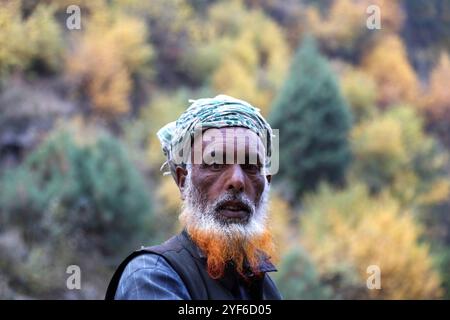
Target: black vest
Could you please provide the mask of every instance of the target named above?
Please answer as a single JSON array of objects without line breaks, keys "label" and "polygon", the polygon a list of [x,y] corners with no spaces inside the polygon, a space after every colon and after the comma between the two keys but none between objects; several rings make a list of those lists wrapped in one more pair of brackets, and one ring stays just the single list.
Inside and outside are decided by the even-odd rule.
[{"label": "black vest", "polygon": [[239,298],[238,289],[239,284],[247,286],[250,298],[254,300],[277,300],[281,299],[281,295],[272,280],[266,272],[273,271],[277,271],[268,259],[262,262],[262,266],[263,278],[258,278],[252,274],[250,269],[247,275],[250,281],[244,281],[230,264],[226,266],[224,277],[215,280],[208,275],[206,267],[206,259],[202,254],[200,250],[190,238],[185,230],[180,234],[176,235],[160,245],[143,248],[134,252],[121,263],[110,281],[105,298],[107,300],[113,300],[122,274],[126,266],[132,259],[140,255],[150,253],[162,256],[179,275],[193,300],[205,300],[209,299],[218,300],[233,300]]}]

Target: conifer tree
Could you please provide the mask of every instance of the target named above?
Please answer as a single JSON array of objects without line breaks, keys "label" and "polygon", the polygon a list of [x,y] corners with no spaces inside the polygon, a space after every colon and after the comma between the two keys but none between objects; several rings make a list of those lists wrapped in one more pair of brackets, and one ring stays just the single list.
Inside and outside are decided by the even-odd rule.
[{"label": "conifer tree", "polygon": [[320,54],[313,38],[307,36],[295,55],[287,78],[274,103],[270,118],[273,128],[279,129],[280,137],[279,143],[280,149],[280,160],[279,175],[289,188],[291,197],[297,198],[307,191],[315,189],[319,181],[324,180],[334,184],[342,182],[351,157],[349,145],[347,139],[349,130],[351,126],[351,114],[346,102],[342,96],[336,79],[326,60]]}]

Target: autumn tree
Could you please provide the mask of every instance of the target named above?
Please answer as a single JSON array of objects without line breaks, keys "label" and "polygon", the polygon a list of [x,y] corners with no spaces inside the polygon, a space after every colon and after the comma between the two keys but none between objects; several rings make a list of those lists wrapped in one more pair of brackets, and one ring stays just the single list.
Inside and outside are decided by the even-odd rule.
[{"label": "autumn tree", "polygon": [[449,55],[445,53],[442,53],[436,66],[432,71],[429,84],[429,89],[422,108],[426,116],[429,130],[437,134],[444,144],[450,149],[450,91],[448,87],[448,84],[450,80],[450,62]]},{"label": "autumn tree", "polygon": [[373,77],[376,82],[378,89],[378,94],[377,101],[383,108],[393,104],[403,102],[408,102],[413,103],[417,102],[418,82],[415,72],[408,60],[407,53],[401,39],[395,35],[389,35],[380,39],[373,49],[369,50],[363,60],[363,67],[365,71]]},{"label": "autumn tree", "polygon": [[86,31],[74,39],[78,44],[67,57],[66,61],[67,75],[80,89],[84,90],[92,106],[94,112],[112,117],[126,113],[129,109],[129,97],[132,87],[132,75],[148,71],[148,64],[152,56],[152,47],[146,44],[147,30],[145,24],[138,18],[110,11],[105,6],[102,10],[96,10],[91,16],[86,18]]},{"label": "autumn tree", "polygon": [[351,137],[352,147],[355,160],[351,170],[351,175],[365,183],[373,193],[383,190],[390,190],[395,197],[399,200],[401,204],[412,206],[430,206],[441,203],[447,199],[450,189],[450,185],[445,176],[448,154],[440,150],[434,139],[426,134],[423,127],[423,121],[411,106],[395,107],[383,114],[360,123],[352,130]]},{"label": "autumn tree", "polygon": [[298,231],[293,223],[294,214],[289,204],[280,194],[278,190],[272,190],[269,201],[268,212],[268,226],[272,232],[279,256],[282,257],[293,249],[293,240],[298,236]]},{"label": "autumn tree", "polygon": [[256,9],[247,9],[239,0],[229,2],[220,2],[211,6],[208,10],[208,19],[201,18],[195,23],[191,23],[188,28],[189,33],[192,38],[192,45],[188,47],[184,63],[185,68],[197,78],[210,83],[216,93],[222,93],[241,98],[260,108],[263,115],[267,115],[272,101],[281,83],[286,71],[289,51],[281,29],[278,25],[260,10]]},{"label": "autumn tree", "polygon": [[[439,275],[434,268],[432,258],[429,253],[429,245],[421,241],[422,229],[410,211],[401,209],[398,203],[386,193],[372,198],[364,185],[354,183],[348,189],[338,190],[322,185],[317,194],[312,194],[306,198],[300,226],[303,242],[318,268],[322,281],[333,287],[335,298],[411,299],[427,299],[438,298],[442,294]],[[368,277],[367,268],[373,265],[377,266],[381,272],[381,290],[368,290],[366,283]]]},{"label": "autumn tree", "polygon": [[327,51],[335,53],[341,53],[347,57],[356,51],[361,36],[365,33],[367,29],[363,21],[365,21],[365,7],[363,3],[350,0],[338,0],[333,2],[326,17],[322,16],[318,8],[311,6],[307,9],[307,18],[309,29],[321,43]]},{"label": "autumn tree", "polygon": [[4,77],[13,71],[22,71],[31,70],[37,66],[43,71],[52,72],[59,70],[63,56],[63,45],[61,31],[54,16],[55,8],[44,4],[38,4],[27,17],[23,19],[22,10],[22,1],[9,1],[3,4],[0,13],[0,77]]},{"label": "autumn tree", "polygon": [[351,109],[355,122],[359,122],[365,119],[375,116],[377,112],[376,105],[377,87],[375,82],[371,76],[361,70],[354,68],[346,69],[341,76],[341,83],[342,92],[348,103]]},{"label": "autumn tree", "polygon": [[[329,7],[325,10],[313,5],[308,7],[305,11],[306,20],[308,28],[320,42],[322,48],[332,55],[338,55],[352,61],[358,61],[360,57],[364,52],[366,47],[384,35],[394,33],[400,31],[404,20],[404,14],[399,0],[336,0],[331,2]],[[377,6],[381,13],[380,17],[381,29],[375,32],[367,28],[366,23],[368,16],[366,9],[371,5]]]}]

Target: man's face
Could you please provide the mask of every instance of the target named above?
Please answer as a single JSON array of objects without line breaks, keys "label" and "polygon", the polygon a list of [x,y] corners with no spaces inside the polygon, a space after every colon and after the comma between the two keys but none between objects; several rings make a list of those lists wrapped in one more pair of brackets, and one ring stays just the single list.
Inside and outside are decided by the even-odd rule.
[{"label": "man's face", "polygon": [[238,127],[228,127],[219,129],[208,129],[199,137],[202,147],[201,163],[195,163],[189,166],[188,172],[181,169],[177,170],[178,184],[185,198],[194,208],[223,226],[233,224],[245,225],[254,220],[258,220],[264,217],[257,217],[266,213],[260,210],[265,199],[261,198],[268,187],[271,177],[262,174],[261,169],[265,151],[260,138],[251,130]]},{"label": "man's face", "polygon": [[[226,261],[234,260],[238,272],[243,275],[243,260],[248,261],[253,271],[258,272],[260,252],[273,257],[274,247],[271,234],[266,222],[267,214],[266,207],[271,177],[261,173],[261,165],[264,161],[265,150],[259,137],[250,130],[241,128],[225,128],[220,130],[214,129],[208,129],[199,137],[203,152],[202,162],[189,165],[187,170],[177,167],[177,181],[184,199],[184,209],[180,216],[180,219],[195,242],[207,256],[208,272],[213,279],[223,276]],[[209,151],[213,151],[214,156],[208,157]]]}]

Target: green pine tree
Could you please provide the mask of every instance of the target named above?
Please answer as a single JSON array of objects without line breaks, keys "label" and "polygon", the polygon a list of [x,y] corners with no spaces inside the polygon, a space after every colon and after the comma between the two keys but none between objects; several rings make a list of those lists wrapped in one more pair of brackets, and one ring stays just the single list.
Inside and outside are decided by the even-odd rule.
[{"label": "green pine tree", "polygon": [[347,138],[351,123],[351,115],[348,107],[340,92],[337,81],[326,60],[320,55],[315,42],[311,37],[307,37],[296,53],[287,78],[274,103],[270,117],[273,128],[280,130],[280,163],[279,174],[281,179],[288,188],[288,193],[291,200],[296,199],[306,191],[313,190],[322,179],[334,184],[343,182],[346,169],[351,157],[349,144]]},{"label": "green pine tree", "polygon": [[156,229],[152,226],[153,219],[151,198],[144,180],[129,157],[125,148],[119,140],[106,133],[100,133],[94,143],[84,145],[76,142],[71,131],[56,131],[41,143],[38,148],[28,155],[22,164],[0,176],[0,212],[9,213],[4,217],[0,216],[0,222],[16,224],[22,229],[29,243],[37,243],[47,241],[66,241],[72,239],[78,250],[86,250],[86,246],[90,248],[96,248],[106,254],[123,254],[146,241],[153,240],[149,235],[156,235]]}]

